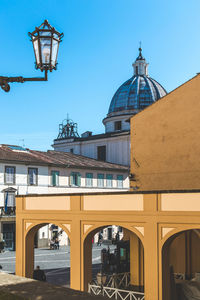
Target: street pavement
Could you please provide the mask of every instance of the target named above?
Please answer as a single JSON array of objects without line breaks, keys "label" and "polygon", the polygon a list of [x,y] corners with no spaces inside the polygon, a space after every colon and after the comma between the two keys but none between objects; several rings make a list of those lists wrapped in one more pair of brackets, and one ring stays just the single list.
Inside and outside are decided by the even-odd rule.
[{"label": "street pavement", "polygon": [[[51,283],[56,285],[69,286],[70,282],[70,246],[61,246],[59,250],[51,250],[47,248],[35,249],[35,268],[38,264],[42,270],[44,270],[47,278],[47,282]],[[0,254],[0,265],[2,266],[2,270],[9,273],[15,273],[15,251],[6,251]],[[109,247],[105,245],[98,246],[94,243],[92,251],[93,273],[93,277],[100,270],[101,266],[101,249]],[[111,253],[116,247],[114,245],[109,245]]]}]

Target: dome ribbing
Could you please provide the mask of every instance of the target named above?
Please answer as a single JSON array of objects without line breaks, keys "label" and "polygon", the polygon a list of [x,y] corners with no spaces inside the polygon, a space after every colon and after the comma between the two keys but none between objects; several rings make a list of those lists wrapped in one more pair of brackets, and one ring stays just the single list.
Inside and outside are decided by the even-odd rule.
[{"label": "dome ribbing", "polygon": [[119,115],[119,112],[122,112],[122,114],[130,113],[135,114],[141,110],[142,110],[156,101],[167,94],[166,90],[155,80],[148,76],[148,68],[147,70],[148,65],[145,59],[142,55],[142,50],[143,49],[139,48],[139,55],[133,65],[134,71],[134,75],[120,86],[114,95],[111,101],[107,117],[117,114]]}]

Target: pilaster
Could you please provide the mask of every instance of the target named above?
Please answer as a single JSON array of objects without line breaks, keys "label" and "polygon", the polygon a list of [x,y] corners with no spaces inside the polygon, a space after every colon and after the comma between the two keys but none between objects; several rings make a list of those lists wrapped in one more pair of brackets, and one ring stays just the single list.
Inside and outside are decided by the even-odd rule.
[{"label": "pilaster", "polygon": [[81,222],[79,217],[78,216],[74,216],[74,217],[71,224],[71,230],[70,249],[70,287],[73,289],[79,290],[83,290],[83,288],[81,285],[81,280],[83,275],[82,272],[82,267],[81,255],[82,251],[81,246]]},{"label": "pilaster", "polygon": [[144,246],[145,258],[144,262],[145,286],[145,299],[152,300],[159,300],[158,289],[158,270],[159,272],[158,265],[158,232],[157,223],[152,221],[145,224],[145,233]]}]

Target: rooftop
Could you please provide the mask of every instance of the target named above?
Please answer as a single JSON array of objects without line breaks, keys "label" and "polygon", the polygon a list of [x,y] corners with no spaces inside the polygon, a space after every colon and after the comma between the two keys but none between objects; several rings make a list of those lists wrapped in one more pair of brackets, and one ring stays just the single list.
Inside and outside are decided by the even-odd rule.
[{"label": "rooftop", "polygon": [[60,141],[65,141],[67,139],[72,140],[74,143],[75,141],[79,142],[93,140],[95,140],[107,138],[112,138],[124,135],[129,135],[130,133],[130,131],[128,130],[124,131],[116,132],[109,132],[101,134],[89,135],[86,137],[79,137],[63,138],[59,138],[54,140],[54,143]]},{"label": "rooftop", "polygon": [[22,148],[20,151],[20,147],[11,145],[7,145],[3,144],[4,145],[0,145],[0,162],[13,163],[19,164],[38,165],[54,166],[61,167],[73,168],[94,169],[102,169],[110,171],[114,171],[127,172],[129,167],[125,166],[96,160],[97,159],[88,158],[84,156],[78,155],[72,153],[55,151],[53,150],[49,150],[46,152],[31,150],[27,148]]}]

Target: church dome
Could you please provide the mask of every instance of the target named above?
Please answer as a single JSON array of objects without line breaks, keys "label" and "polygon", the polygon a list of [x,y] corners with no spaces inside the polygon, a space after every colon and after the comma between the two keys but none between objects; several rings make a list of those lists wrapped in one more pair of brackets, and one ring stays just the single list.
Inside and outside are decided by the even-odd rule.
[{"label": "church dome", "polygon": [[135,75],[121,85],[114,95],[111,102],[108,113],[109,114],[117,112],[123,112],[132,110],[136,113],[150,105],[162,97],[166,95],[165,89],[155,80],[147,76],[141,75]]},{"label": "church dome", "polygon": [[134,73],[132,77],[122,84],[118,89],[112,98],[107,116],[103,120],[103,124],[105,125],[105,129],[106,133],[110,132],[119,131],[125,131],[130,130],[130,125],[127,121],[130,117],[136,114],[156,101],[167,94],[166,90],[155,79],[151,78],[148,74],[148,64],[145,59],[142,55],[142,50],[140,46],[138,56],[133,64]]},{"label": "church dome", "polygon": [[135,114],[142,110],[156,101],[167,94],[166,90],[157,81],[152,78],[148,76],[148,69],[147,71],[148,64],[142,55],[142,50],[143,49],[139,48],[139,55],[133,65],[134,71],[134,75],[120,86],[114,95],[111,101],[107,117],[115,115],[130,113]]}]

